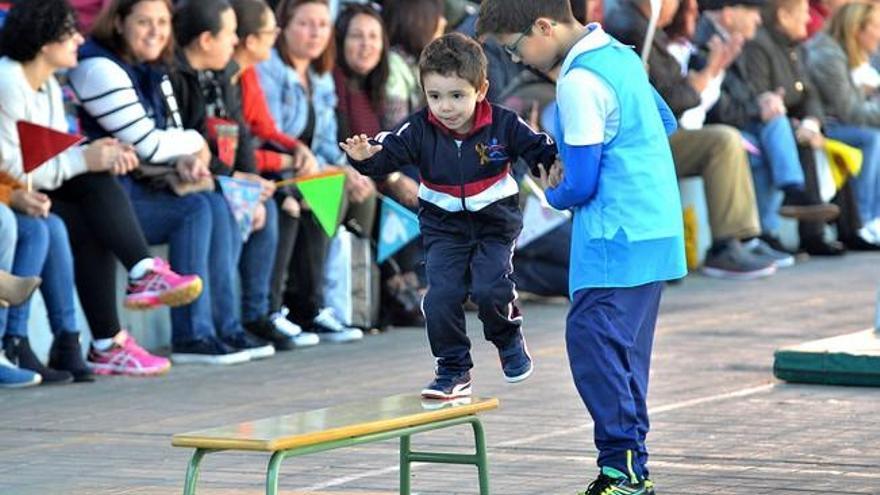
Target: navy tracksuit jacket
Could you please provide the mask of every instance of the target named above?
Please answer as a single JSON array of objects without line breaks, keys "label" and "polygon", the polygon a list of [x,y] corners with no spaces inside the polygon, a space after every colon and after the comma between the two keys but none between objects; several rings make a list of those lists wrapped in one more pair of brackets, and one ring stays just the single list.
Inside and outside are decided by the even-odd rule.
[{"label": "navy tracksuit jacket", "polygon": [[515,303],[515,287],[510,278],[514,245],[522,227],[522,216],[518,203],[518,185],[510,172],[512,163],[521,158],[533,169],[540,163],[548,166],[556,160],[556,144],[547,135],[535,132],[513,112],[484,101],[477,105],[473,129],[466,135],[458,135],[441,124],[426,108],[412,115],[393,132],[382,133],[375,138],[384,149],[368,161],[352,163],[364,175],[379,176],[387,174],[406,164],[416,163],[420,172],[419,217],[426,254],[426,269],[428,288],[423,304],[429,341],[433,355],[438,359],[438,373],[453,373],[471,369],[470,342],[466,334],[463,304],[469,295],[479,308],[479,318],[483,322],[485,337],[501,349],[520,337],[521,317]]}]

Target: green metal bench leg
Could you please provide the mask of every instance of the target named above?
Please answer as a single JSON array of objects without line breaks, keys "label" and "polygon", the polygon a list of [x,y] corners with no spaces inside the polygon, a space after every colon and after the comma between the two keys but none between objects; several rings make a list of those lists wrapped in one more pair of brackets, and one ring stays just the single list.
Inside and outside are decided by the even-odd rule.
[{"label": "green metal bench leg", "polygon": [[279,482],[278,477],[280,473],[281,464],[288,453],[284,451],[278,451],[273,454],[268,465],[266,483],[266,495],[277,495]]},{"label": "green metal bench leg", "polygon": [[200,464],[203,457],[211,451],[206,449],[196,449],[192,457],[188,466],[184,489],[184,495],[195,495],[200,469]]},{"label": "green metal bench leg", "polygon": [[482,424],[478,419],[475,418],[471,423],[474,431],[475,439],[476,454],[480,491],[480,495],[489,495],[489,483],[488,462],[486,450],[486,444],[484,430]]},{"label": "green metal bench leg", "polygon": [[411,462],[410,458],[411,446],[411,437],[408,435],[400,436],[400,495],[411,495]]}]

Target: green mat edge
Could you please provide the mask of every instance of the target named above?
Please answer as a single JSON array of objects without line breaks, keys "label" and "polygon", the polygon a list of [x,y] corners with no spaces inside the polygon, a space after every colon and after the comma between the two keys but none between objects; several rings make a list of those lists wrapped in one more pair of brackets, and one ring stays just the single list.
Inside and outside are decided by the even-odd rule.
[{"label": "green mat edge", "polygon": [[784,350],[779,350],[774,353],[774,377],[784,381],[802,383],[811,383],[835,385],[870,386],[880,386],[880,356],[862,356],[845,353],[811,352]]}]

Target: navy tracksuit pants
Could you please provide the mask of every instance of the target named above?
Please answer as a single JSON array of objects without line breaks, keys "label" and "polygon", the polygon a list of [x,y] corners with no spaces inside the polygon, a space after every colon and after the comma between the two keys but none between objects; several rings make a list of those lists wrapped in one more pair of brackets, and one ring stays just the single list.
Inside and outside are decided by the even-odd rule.
[{"label": "navy tracksuit pants", "polygon": [[421,224],[426,256],[426,272],[428,288],[422,304],[431,351],[436,359],[439,373],[456,373],[471,369],[473,364],[470,354],[471,343],[466,334],[466,323],[463,305],[469,295],[478,308],[478,317],[482,321],[485,338],[500,348],[504,348],[520,337],[522,318],[515,304],[515,285],[511,279],[514,242],[521,228],[521,221],[500,222],[495,225],[471,213],[448,213],[439,218],[435,214],[426,220],[423,210]]},{"label": "navy tracksuit pants", "polygon": [[595,423],[594,438],[599,454],[598,463],[600,467],[611,467],[629,475],[643,478],[648,476],[646,465],[648,456],[645,441],[649,426],[646,399],[653,339],[663,282],[655,282],[631,288],[592,288],[575,292],[567,319],[566,340],[571,370],[578,391]]}]

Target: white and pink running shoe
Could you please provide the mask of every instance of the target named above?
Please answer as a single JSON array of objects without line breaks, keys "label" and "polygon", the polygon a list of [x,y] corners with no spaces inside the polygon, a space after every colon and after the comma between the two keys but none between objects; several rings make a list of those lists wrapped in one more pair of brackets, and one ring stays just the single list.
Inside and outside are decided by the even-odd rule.
[{"label": "white and pink running shoe", "polygon": [[153,267],[142,277],[138,279],[130,279],[126,292],[124,306],[129,309],[138,310],[152,309],[162,305],[173,307],[189,304],[201,294],[203,285],[201,278],[197,275],[180,275],[172,271],[168,263],[160,258],[153,258]]},{"label": "white and pink running shoe", "polygon": [[113,345],[107,351],[101,351],[91,346],[87,359],[88,363],[97,375],[115,375],[146,376],[157,375],[165,373],[170,369],[171,363],[167,358],[153,355],[141,347],[125,330],[121,330],[113,339]]}]

